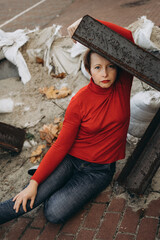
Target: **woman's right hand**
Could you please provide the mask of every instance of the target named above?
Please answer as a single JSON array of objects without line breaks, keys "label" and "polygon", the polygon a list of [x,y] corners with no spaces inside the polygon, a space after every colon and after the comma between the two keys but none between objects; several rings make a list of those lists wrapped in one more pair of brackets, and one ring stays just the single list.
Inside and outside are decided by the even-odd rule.
[{"label": "woman's right hand", "polygon": [[22,204],[23,208],[24,211],[27,212],[26,205],[28,200],[31,200],[30,205],[31,208],[33,208],[33,203],[34,205],[35,198],[37,194],[38,183],[34,180],[31,180],[28,186],[13,198],[13,200],[15,203],[13,209],[15,209],[16,213],[18,212],[21,204]]}]

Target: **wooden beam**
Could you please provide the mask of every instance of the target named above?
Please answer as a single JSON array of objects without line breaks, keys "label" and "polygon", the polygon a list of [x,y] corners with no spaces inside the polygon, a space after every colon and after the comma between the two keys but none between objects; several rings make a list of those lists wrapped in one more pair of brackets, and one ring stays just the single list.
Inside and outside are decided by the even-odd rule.
[{"label": "wooden beam", "polygon": [[149,52],[145,50],[138,46],[119,34],[109,28],[93,18],[87,15],[83,17],[83,18],[78,27],[74,33],[73,38],[74,39],[84,45],[96,52],[102,56],[108,59],[119,66],[143,81],[154,88],[160,91],[160,59]]},{"label": "wooden beam", "polygon": [[128,159],[122,171],[117,180],[120,185],[122,185],[130,191],[139,194],[143,194],[147,187],[150,183],[154,175],[158,169],[160,165],[160,108],[159,110],[151,122],[145,133],[140,141],[137,145],[131,156]]}]

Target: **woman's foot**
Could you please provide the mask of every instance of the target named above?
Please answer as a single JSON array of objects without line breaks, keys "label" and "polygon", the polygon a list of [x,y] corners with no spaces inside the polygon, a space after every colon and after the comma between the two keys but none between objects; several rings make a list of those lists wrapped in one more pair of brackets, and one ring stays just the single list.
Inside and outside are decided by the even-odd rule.
[{"label": "woman's foot", "polygon": [[28,170],[28,174],[32,176],[35,172],[37,169],[39,165],[36,165],[32,167]]}]

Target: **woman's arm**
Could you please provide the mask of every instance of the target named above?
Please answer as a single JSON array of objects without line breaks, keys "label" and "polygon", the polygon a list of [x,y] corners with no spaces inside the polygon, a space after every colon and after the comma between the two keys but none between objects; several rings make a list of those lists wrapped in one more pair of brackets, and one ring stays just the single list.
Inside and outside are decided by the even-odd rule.
[{"label": "woman's arm", "polygon": [[79,126],[71,125],[70,123],[66,122],[64,124],[60,133],[57,140],[56,141],[48,151],[42,160],[38,168],[35,173],[32,177],[31,179],[33,179],[40,184],[42,182],[50,175],[61,162],[69,151],[71,147],[74,142],[78,132],[79,128]]},{"label": "woman's arm", "polygon": [[35,180],[39,184],[45,180],[55,169],[61,162],[69,151],[73,144],[78,133],[81,122],[81,113],[80,115],[81,110],[79,105],[77,101],[73,98],[70,103],[66,111],[62,129],[56,141],[48,151],[42,160],[38,168],[35,173],[32,177],[31,179]]},{"label": "woman's arm", "polygon": [[[121,35],[134,43],[134,38],[133,40],[132,32],[129,30],[113,23],[111,23],[106,21],[95,19],[104,25],[108,27],[114,31],[120,34]],[[67,28],[68,33],[71,38],[72,38],[73,35],[75,31],[80,23],[82,19],[81,17],[80,19],[79,19]],[[72,41],[76,42],[75,40]]]},{"label": "woman's arm", "polygon": [[60,163],[68,152],[72,145],[73,144],[78,132],[81,120],[80,113],[80,109],[76,101],[72,100],[71,101],[66,112],[64,121],[62,129],[59,135],[57,140],[52,146],[42,160],[38,168],[35,173],[32,177],[28,186],[14,197],[12,201],[15,201],[14,208],[17,213],[19,210],[21,203],[25,212],[27,211],[26,206],[28,200],[31,200],[30,207],[32,208],[34,203],[37,192],[38,185],[46,179],[54,170]]}]

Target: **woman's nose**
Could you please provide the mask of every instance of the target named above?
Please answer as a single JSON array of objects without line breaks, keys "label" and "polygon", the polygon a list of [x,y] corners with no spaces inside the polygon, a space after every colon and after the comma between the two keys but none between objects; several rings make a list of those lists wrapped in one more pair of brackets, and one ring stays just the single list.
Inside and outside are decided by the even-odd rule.
[{"label": "woman's nose", "polygon": [[108,72],[106,68],[104,68],[102,73],[103,77],[106,77],[108,74]]}]

